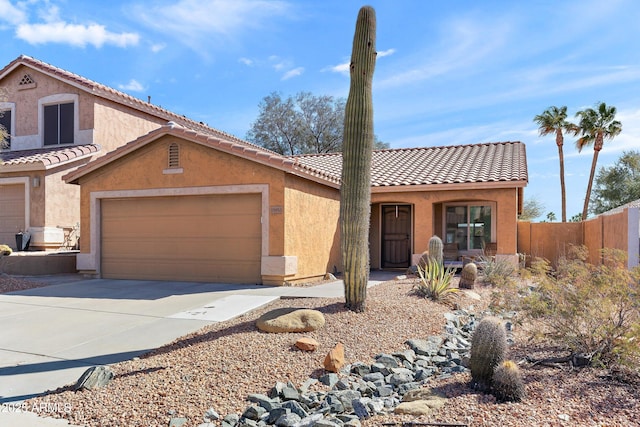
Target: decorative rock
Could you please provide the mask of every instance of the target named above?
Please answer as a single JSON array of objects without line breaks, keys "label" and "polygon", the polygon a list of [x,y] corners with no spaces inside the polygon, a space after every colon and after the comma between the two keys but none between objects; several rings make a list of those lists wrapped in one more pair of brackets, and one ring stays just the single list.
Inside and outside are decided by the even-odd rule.
[{"label": "decorative rock", "polygon": [[298,415],[294,413],[289,413],[281,416],[275,423],[276,426],[281,427],[293,427],[298,424],[297,423],[301,421],[301,417]]},{"label": "decorative rock", "polygon": [[415,400],[417,401],[406,402],[402,402],[394,409],[394,413],[399,414],[413,415],[414,416],[428,415],[435,409],[442,407],[444,404],[444,402],[438,404],[437,401],[431,400]]},{"label": "decorative rock", "polygon": [[115,376],[113,372],[106,366],[95,366],[86,370],[79,379],[74,387],[75,391],[82,390],[92,390],[103,386],[110,382]]},{"label": "decorative rock", "polygon": [[355,399],[352,401],[352,405],[355,415],[357,415],[359,419],[366,419],[370,417],[371,416],[365,402],[362,401],[365,399]]},{"label": "decorative rock", "polygon": [[298,332],[308,332],[316,330],[324,326],[325,322],[324,316],[320,311],[308,309],[283,308],[270,311],[262,315],[256,322],[257,328],[265,332],[275,333]]},{"label": "decorative rock", "polygon": [[204,417],[204,421],[207,422],[211,422],[216,421],[220,419],[220,416],[212,407],[205,412]]},{"label": "decorative rock", "polygon": [[336,373],[344,366],[345,362],[344,347],[342,343],[337,343],[335,347],[329,352],[325,358],[324,362],[324,366],[325,370]]},{"label": "decorative rock", "polygon": [[336,373],[329,373],[320,377],[319,380],[322,384],[329,386],[329,388],[333,388],[336,383],[338,382],[339,378]]},{"label": "decorative rock", "polygon": [[236,426],[239,420],[239,416],[236,414],[229,414],[223,418],[223,420],[221,424],[221,427],[232,427]]},{"label": "decorative rock", "polygon": [[295,346],[299,349],[305,351],[312,351],[310,352],[316,351],[319,346],[319,345],[318,341],[312,338],[308,337],[302,337],[296,341]]},{"label": "decorative rock", "polygon": [[242,415],[242,418],[245,418],[258,421],[267,411],[266,409],[260,406],[250,406],[245,409],[245,410]]},{"label": "decorative rock", "polygon": [[[317,380],[310,378],[298,389],[291,383],[278,382],[270,391],[268,396],[261,394],[248,395],[248,399],[261,408],[246,409],[243,418],[225,418],[220,427],[264,427],[269,426],[292,427],[361,427],[360,420],[377,414],[394,412],[415,415],[427,414],[444,404],[444,397],[422,386],[435,376],[437,380],[451,377],[455,373],[468,371],[465,367],[470,351],[471,336],[479,319],[467,311],[459,309],[445,315],[447,322],[443,335],[430,336],[425,340],[410,340],[405,343],[411,348],[390,354],[375,355],[375,362],[369,365],[359,362],[344,366],[344,346],[340,343],[327,355],[325,363],[331,362],[333,356],[338,355],[341,362],[331,366],[332,371],[322,376]],[[332,391],[309,391],[310,386],[318,380]]]},{"label": "decorative rock", "polygon": [[283,400],[287,401],[288,400],[298,400],[300,397],[299,391],[297,390],[293,384],[289,383],[283,388],[282,392],[282,396]]},{"label": "decorative rock", "polygon": [[181,418],[174,418],[170,419],[168,426],[171,427],[179,427],[183,425],[187,422],[187,418],[179,417]]}]

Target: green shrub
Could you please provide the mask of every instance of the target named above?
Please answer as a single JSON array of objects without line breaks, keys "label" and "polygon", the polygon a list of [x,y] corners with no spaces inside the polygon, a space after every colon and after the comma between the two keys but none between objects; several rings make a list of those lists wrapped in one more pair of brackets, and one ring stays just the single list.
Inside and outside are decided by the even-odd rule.
[{"label": "green shrub", "polygon": [[544,337],[575,354],[587,354],[604,365],[619,363],[637,366],[640,351],[637,346],[640,341],[640,268],[629,270],[625,267],[626,254],[619,250],[606,249],[602,252],[603,264],[596,266],[586,263],[587,251],[585,247],[580,246],[571,248],[569,254],[559,260],[556,275],[544,274],[538,284],[529,295],[522,299],[521,308],[524,316],[540,319],[545,327]]},{"label": "green shrub", "polygon": [[510,360],[508,360],[501,363],[496,369],[493,376],[493,383],[491,391],[499,402],[519,402],[525,397],[525,389],[520,370],[517,364]]},{"label": "green shrub", "polygon": [[418,277],[418,281],[413,287],[413,292],[422,297],[429,298],[435,301],[446,301],[456,296],[459,289],[452,287],[452,281],[455,274],[454,269],[446,268],[435,259],[428,257],[424,268],[419,265],[417,267]]},{"label": "green shrub", "polygon": [[501,319],[493,316],[489,316],[482,319],[473,333],[470,352],[470,368],[472,379],[472,386],[477,389],[482,390],[487,390],[491,388],[494,374],[497,367],[505,360],[507,348],[507,343],[506,330]]}]

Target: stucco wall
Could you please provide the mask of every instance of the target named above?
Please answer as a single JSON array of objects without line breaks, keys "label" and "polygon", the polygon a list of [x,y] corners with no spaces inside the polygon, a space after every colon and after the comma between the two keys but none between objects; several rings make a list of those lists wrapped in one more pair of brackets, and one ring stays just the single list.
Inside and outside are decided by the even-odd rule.
[{"label": "stucco wall", "polygon": [[[15,149],[41,147],[42,143],[38,131],[39,100],[47,96],[61,94],[69,94],[78,96],[79,131],[94,129],[93,97],[84,91],[34,70],[21,66],[12,71],[1,83],[8,89],[9,94],[8,101],[16,103],[14,139],[11,147]],[[18,84],[25,74],[29,74],[36,83],[35,87],[21,90]]]},{"label": "stucco wall", "polygon": [[[179,188],[210,186],[226,186],[256,184],[267,184],[269,188],[269,201],[272,206],[284,206],[284,173],[275,169],[187,141],[170,136],[165,136],[137,150],[124,158],[114,161],[95,172],[86,176],[81,179],[81,222],[84,228],[87,224],[91,224],[90,211],[90,193],[96,191]],[[271,215],[269,219],[269,255],[280,256],[285,255],[284,237],[284,215]],[[181,173],[166,173],[168,145],[176,142],[180,148],[180,157]],[[91,245],[91,233],[84,230],[81,236],[81,253],[89,253]]]},{"label": "stucco wall", "polygon": [[298,272],[290,281],[322,275],[328,272],[333,272],[335,267],[338,271],[342,271],[340,261],[339,202],[339,191],[295,176],[287,175],[286,180],[284,216],[285,220],[285,255],[297,256]]},{"label": "stucco wall", "polygon": [[[512,255],[517,253],[517,188],[494,188],[466,190],[439,190],[435,187],[433,191],[409,192],[385,192],[372,194],[372,204],[413,204],[414,213],[412,253],[416,254],[421,253],[427,249],[429,239],[435,234],[442,237],[442,208],[439,204],[462,202],[468,203],[481,202],[495,202],[497,207],[495,226],[496,230],[497,254]],[[372,256],[372,268],[379,268],[380,239],[370,241]],[[379,218],[376,225],[372,222],[372,227],[379,227]],[[378,260],[377,264],[373,263]]]},{"label": "stucco wall", "polygon": [[94,107],[95,111],[95,122],[94,139],[95,143],[100,144],[104,153],[111,151],[165,124],[166,120],[157,118],[141,112],[101,98],[96,98]]}]

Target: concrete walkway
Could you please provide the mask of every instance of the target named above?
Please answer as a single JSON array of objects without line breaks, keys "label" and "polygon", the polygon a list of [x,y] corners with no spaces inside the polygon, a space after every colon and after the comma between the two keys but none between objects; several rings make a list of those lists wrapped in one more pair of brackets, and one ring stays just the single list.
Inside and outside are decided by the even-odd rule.
[{"label": "concrete walkway", "polygon": [[[228,320],[282,297],[343,297],[343,282],[339,280],[311,287],[276,287],[207,283],[86,279],[76,275],[32,277],[31,279],[50,283],[46,287],[4,294],[0,294],[0,320],[2,327],[0,338],[0,426],[53,426],[68,425],[64,421],[38,417],[29,412],[21,413],[14,411],[22,401],[75,382],[88,367],[116,363],[141,355],[212,323]],[[372,272],[369,287],[393,279],[396,272]]]}]

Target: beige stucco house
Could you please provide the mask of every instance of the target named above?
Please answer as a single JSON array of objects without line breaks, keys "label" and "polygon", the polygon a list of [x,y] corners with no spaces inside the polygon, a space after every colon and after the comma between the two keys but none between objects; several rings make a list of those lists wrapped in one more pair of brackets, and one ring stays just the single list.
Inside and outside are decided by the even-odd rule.
[{"label": "beige stucco house", "polygon": [[[170,123],[64,176],[66,182],[80,185],[82,233],[78,269],[101,277],[118,278],[280,284],[316,277],[341,269],[339,249],[339,211],[341,154],[285,157],[249,144]],[[370,248],[372,268],[407,268],[426,249],[431,236],[435,234],[456,245],[461,255],[479,253],[487,243],[495,243],[498,256],[512,257],[516,255],[517,216],[527,176],[524,144],[516,142],[376,151],[373,158]]]},{"label": "beige stucco house", "polygon": [[[31,248],[52,249],[64,244],[65,234],[76,224],[81,224],[77,268],[82,272],[108,278],[280,284],[322,276],[327,272],[341,271],[339,244],[340,154],[282,156],[77,75],[22,55],[0,71],[0,84],[9,90],[9,100],[0,104],[11,139],[11,147],[0,152],[0,242],[13,245],[15,232],[28,229],[32,236]],[[500,257],[516,257],[517,219],[528,178],[524,143],[508,142],[472,145],[384,150],[373,152],[370,248],[371,268],[404,268],[414,264],[434,234],[439,236],[462,256],[476,254],[489,244]]]},{"label": "beige stucco house", "polygon": [[[78,236],[77,226],[80,220],[79,187],[65,183],[60,177],[77,167],[165,124],[171,120],[190,126],[208,128],[169,111],[111,88],[24,55],[17,58],[0,70],[0,86],[7,90],[9,99],[0,99],[0,123],[10,132],[10,147],[0,150],[0,244],[8,244],[15,249],[15,233],[27,230],[31,235],[31,249],[58,249],[65,243],[65,236],[72,232],[71,240]],[[231,135],[223,137],[233,140]]]}]

